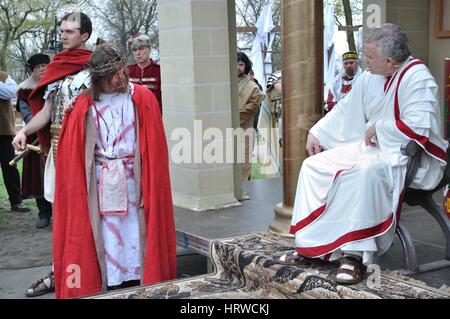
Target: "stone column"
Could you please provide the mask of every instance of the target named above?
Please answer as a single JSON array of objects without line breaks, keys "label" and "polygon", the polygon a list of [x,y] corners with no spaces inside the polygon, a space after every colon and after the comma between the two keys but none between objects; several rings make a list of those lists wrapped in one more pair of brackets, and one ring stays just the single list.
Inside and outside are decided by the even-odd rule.
[{"label": "stone column", "polygon": [[283,52],[282,82],[283,98],[283,201],[275,209],[275,219],[268,230],[274,233],[289,236],[290,225],[295,197],[298,176],[302,162],[308,156],[305,148],[308,131],[322,117],[323,101],[323,1],[309,0],[283,0],[282,5],[282,30]]},{"label": "stone column", "polygon": [[[164,112],[163,117],[171,160],[170,166],[173,200],[175,205],[192,210],[201,211],[239,204],[235,198],[232,161],[226,162],[227,149],[226,128],[232,128],[232,103],[230,81],[230,63],[228,4],[226,0],[162,0],[158,2],[160,54],[163,106]],[[210,152],[211,139],[204,139],[204,132],[209,133],[224,146],[220,151],[216,146],[216,152]],[[214,162],[205,161],[204,152],[215,155]],[[185,158],[184,162],[180,161],[180,157]],[[235,61],[231,68],[236,68]]]}]

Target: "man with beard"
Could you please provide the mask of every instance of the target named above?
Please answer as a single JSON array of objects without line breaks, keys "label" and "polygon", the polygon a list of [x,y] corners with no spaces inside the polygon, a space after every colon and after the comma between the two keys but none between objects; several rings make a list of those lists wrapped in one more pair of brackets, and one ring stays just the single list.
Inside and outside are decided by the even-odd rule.
[{"label": "man with beard", "polygon": [[[238,83],[240,123],[240,126],[245,132],[242,142],[246,144],[241,149],[245,149],[244,157],[244,164],[241,173],[241,180],[246,181],[250,179],[251,167],[251,159],[253,147],[254,130],[253,128],[255,116],[265,95],[261,92],[256,83],[248,78],[248,74],[250,73],[252,67],[252,63],[246,54],[242,52],[237,52],[237,59]],[[240,153],[237,157],[241,157]]]},{"label": "man with beard", "polygon": [[126,58],[108,44],[96,49],[90,61],[91,88],[77,99],[71,112],[67,114],[61,133],[56,162],[56,180],[55,209],[58,213],[54,219],[54,235],[55,285],[57,298],[77,297],[140,284],[148,284],[173,279],[176,275],[176,242],[168,163],[168,151],[158,102],[152,92],[139,85],[129,83],[126,71]]},{"label": "man with beard", "polygon": [[328,95],[327,102],[324,109],[328,112],[332,110],[333,107],[349,93],[362,71],[358,64],[358,55],[355,51],[351,51],[343,54],[342,56],[344,69],[336,76],[333,88],[329,90]]}]

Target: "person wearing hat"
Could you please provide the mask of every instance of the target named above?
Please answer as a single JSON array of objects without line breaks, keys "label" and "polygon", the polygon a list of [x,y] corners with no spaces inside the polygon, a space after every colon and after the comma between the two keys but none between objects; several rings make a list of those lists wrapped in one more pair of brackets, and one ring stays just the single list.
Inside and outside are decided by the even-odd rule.
[{"label": "person wearing hat", "polygon": [[[22,182],[22,195],[24,199],[35,198],[39,213],[38,214],[39,218],[36,225],[37,228],[44,228],[49,225],[52,214],[52,208],[51,203],[44,198],[44,180],[43,182],[44,165],[41,156],[35,152],[31,152],[23,159]],[[30,122],[32,118],[32,112],[28,101],[28,97],[39,82],[47,66],[50,62],[49,56],[45,54],[35,54],[28,59],[27,64],[32,73],[28,79],[19,84],[17,92],[17,103],[16,107],[20,112],[25,123],[26,124]],[[33,134],[27,137],[27,143],[31,145],[37,138],[37,134]]]},{"label": "person wearing hat", "polygon": [[362,71],[358,64],[358,56],[357,52],[349,51],[342,55],[344,69],[336,76],[333,87],[333,90],[329,90],[328,95],[327,102],[325,105],[325,110],[328,112],[341,100],[349,93],[356,80]]},{"label": "person wearing hat", "polygon": [[158,64],[150,58],[151,49],[151,45],[149,36],[142,34],[137,34],[128,40],[128,46],[133,55],[136,64],[128,66],[128,73],[130,81],[133,83],[139,84],[151,90],[156,97],[159,103],[161,114],[162,112],[161,85],[160,70],[160,65]]}]

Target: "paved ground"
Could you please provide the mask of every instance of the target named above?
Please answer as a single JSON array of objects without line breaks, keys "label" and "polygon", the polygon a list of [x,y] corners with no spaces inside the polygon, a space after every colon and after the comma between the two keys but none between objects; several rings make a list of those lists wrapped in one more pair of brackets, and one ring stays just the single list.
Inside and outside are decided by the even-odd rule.
[{"label": "paved ground", "polygon": [[[0,299],[25,298],[24,293],[33,282],[46,275],[51,270],[52,251],[51,247],[52,243],[52,238],[51,227],[40,229],[35,228],[37,212],[34,207],[30,213],[12,213],[6,210],[10,207],[0,207]],[[203,274],[207,272],[207,258],[196,253],[190,250],[178,247],[177,254],[178,278]],[[54,294],[48,294],[35,298],[46,299],[54,298]]]}]

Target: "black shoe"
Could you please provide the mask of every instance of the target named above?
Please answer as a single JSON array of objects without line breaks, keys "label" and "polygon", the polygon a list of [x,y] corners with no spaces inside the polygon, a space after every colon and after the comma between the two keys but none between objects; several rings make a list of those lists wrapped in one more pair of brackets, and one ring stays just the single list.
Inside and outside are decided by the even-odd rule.
[{"label": "black shoe", "polygon": [[50,225],[50,219],[44,218],[40,218],[36,224],[36,228],[44,228]]},{"label": "black shoe", "polygon": [[30,208],[26,206],[22,203],[18,203],[18,204],[11,205],[11,211],[16,212],[26,212],[30,211]]}]

